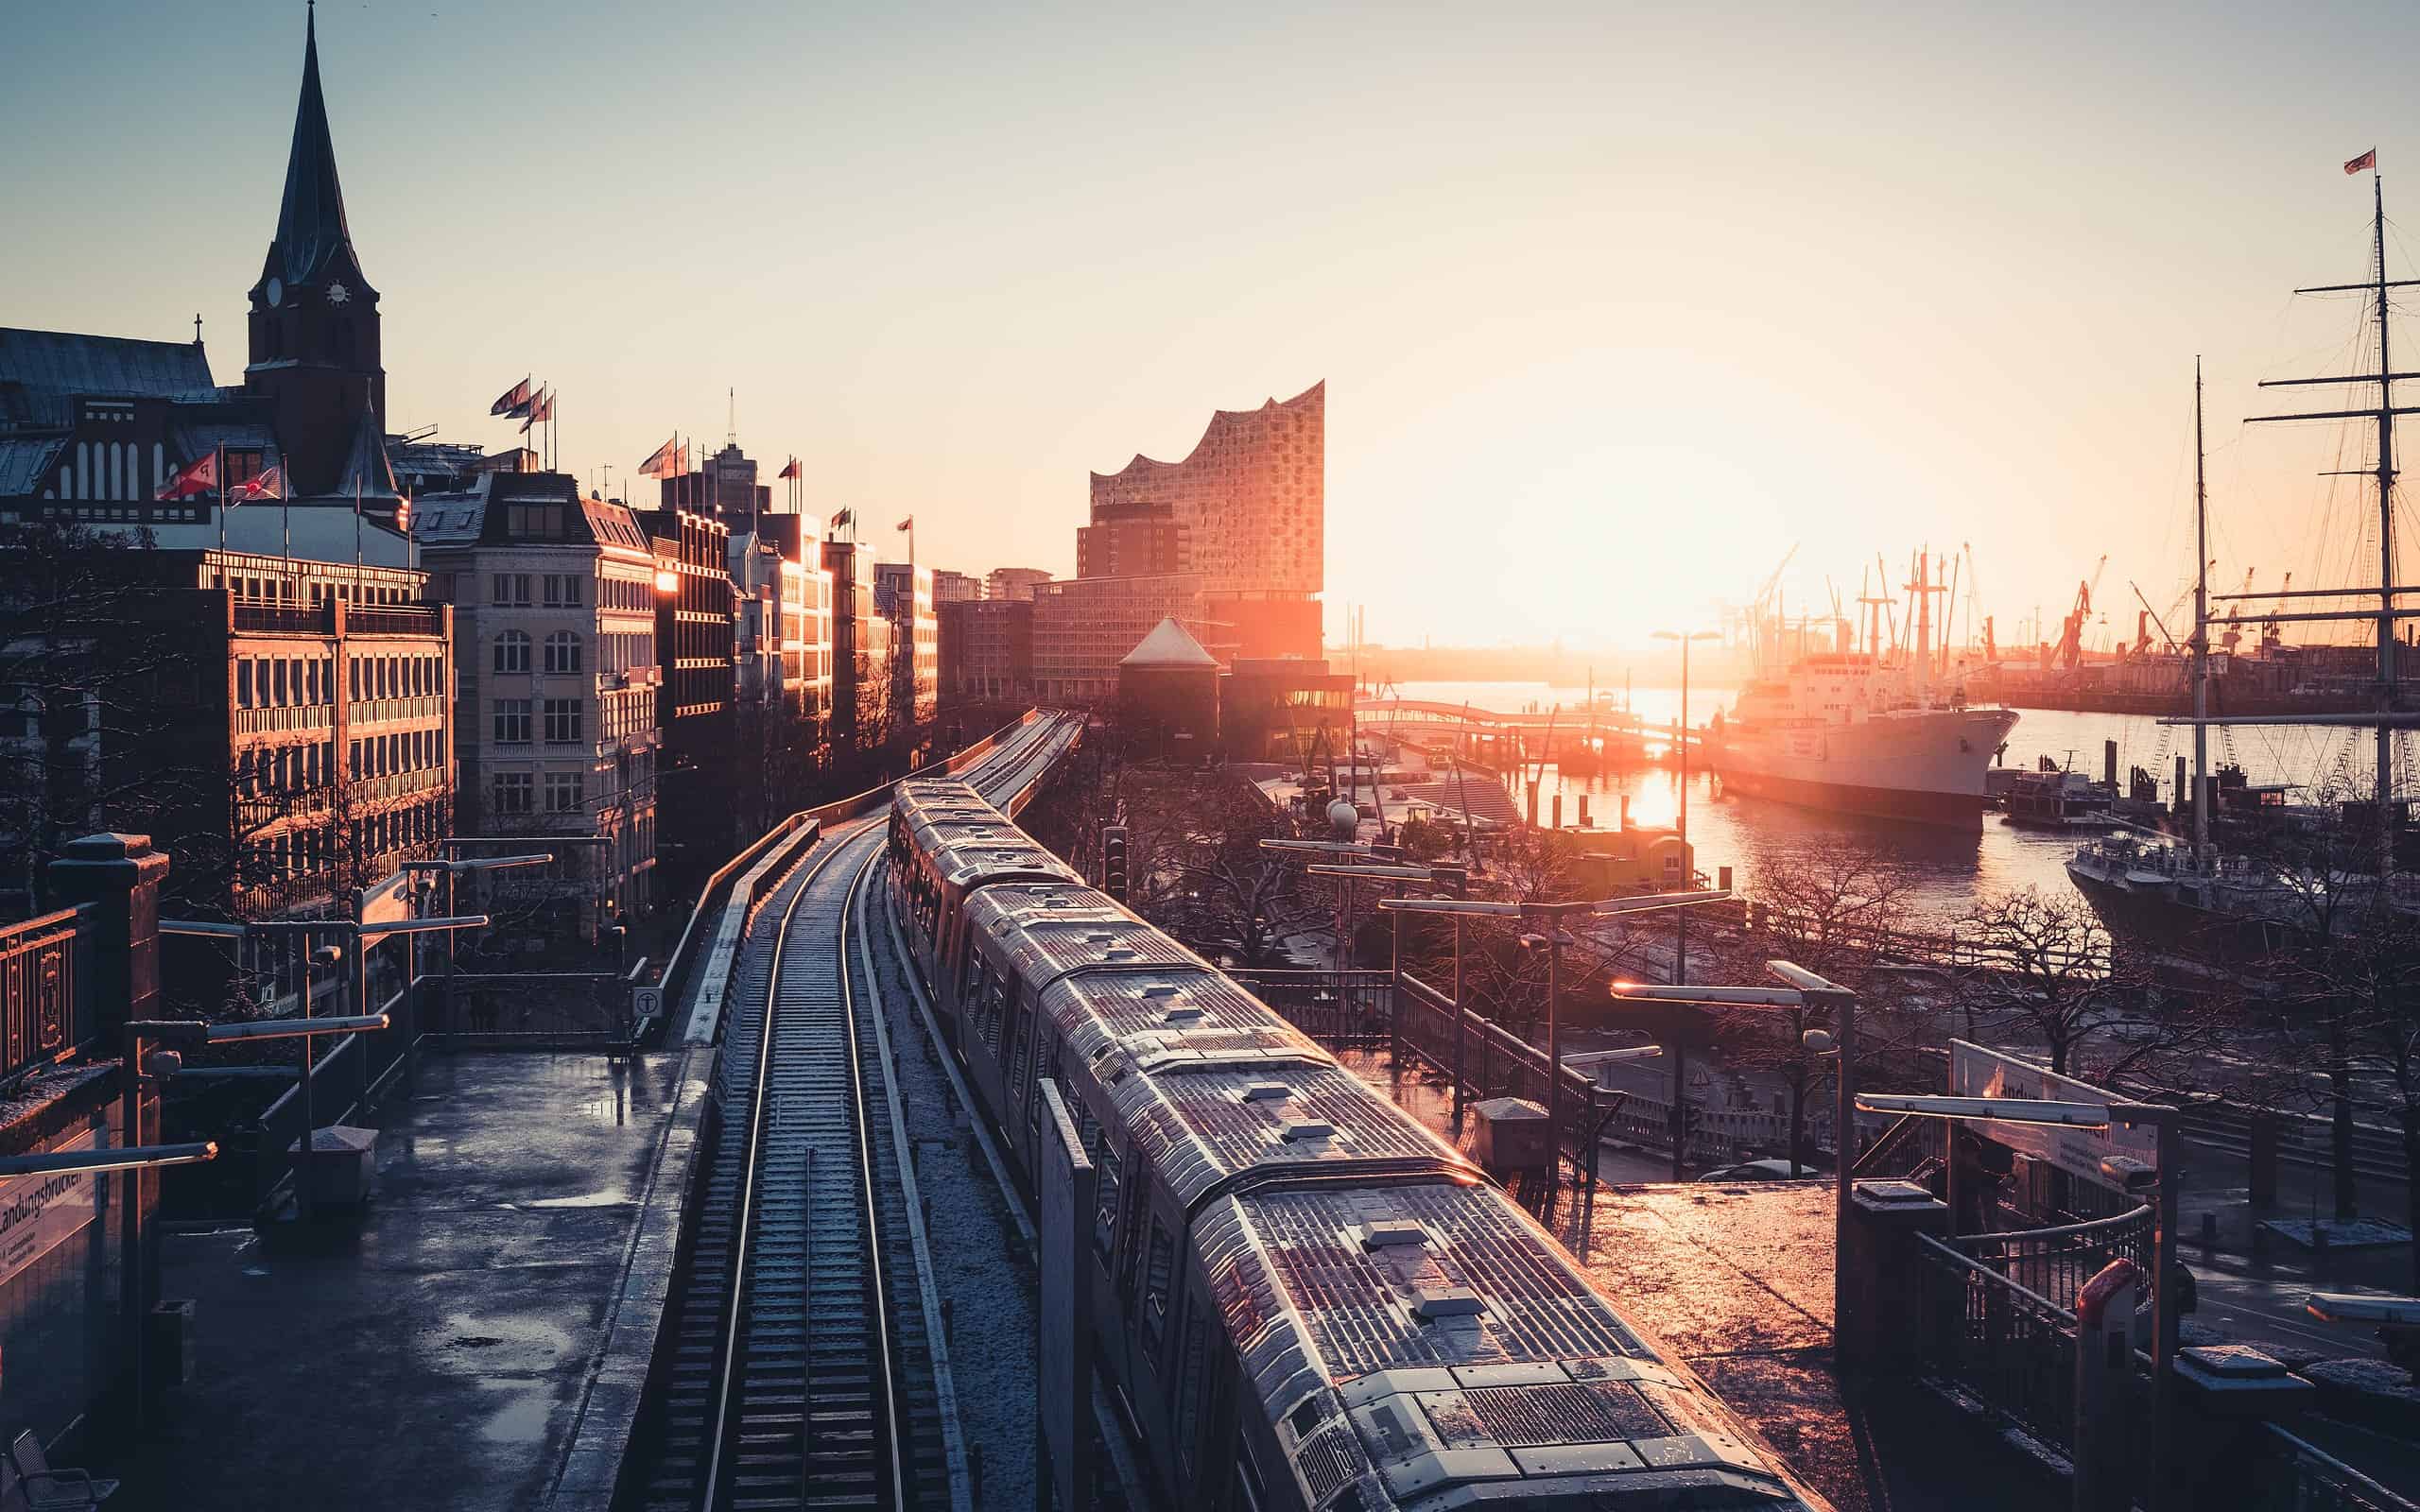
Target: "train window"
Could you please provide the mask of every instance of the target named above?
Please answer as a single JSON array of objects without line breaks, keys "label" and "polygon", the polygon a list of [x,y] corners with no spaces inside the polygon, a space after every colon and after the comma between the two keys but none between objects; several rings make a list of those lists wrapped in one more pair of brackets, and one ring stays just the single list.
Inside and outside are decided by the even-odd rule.
[{"label": "train window", "polygon": [[1148,1355],[1156,1366],[1164,1335],[1173,1271],[1173,1248],[1171,1240],[1163,1223],[1155,1216],[1151,1221],[1141,1319],[1144,1341]]},{"label": "train window", "polygon": [[1038,1145],[1041,1134],[1043,1101],[1038,1091],[1040,1081],[1056,1078],[1059,1070],[1056,1041],[1050,1039],[1046,1028],[1037,1032],[1037,1065],[1033,1087],[1028,1090],[1028,1125],[1029,1141]]},{"label": "train window", "polygon": [[1021,1093],[1025,1085],[1034,1012],[1029,1002],[1021,1000],[1015,1006],[1013,1031],[1009,1037],[1011,1046],[1009,1086]]},{"label": "train window", "polygon": [[1268,1494],[1247,1441],[1242,1441],[1240,1423],[1238,1429],[1238,1448],[1235,1484],[1237,1491],[1237,1504],[1241,1512],[1260,1512],[1268,1503]]},{"label": "train window", "polygon": [[1119,1210],[1118,1199],[1121,1176],[1121,1162],[1114,1147],[1104,1137],[1096,1154],[1097,1182],[1097,1204],[1095,1245],[1097,1253],[1106,1262],[1113,1255]]},{"label": "train window", "polygon": [[1002,1041],[1002,1029],[1010,1004],[1010,986],[1005,976],[994,976],[989,985],[985,996],[981,1033],[987,1048],[994,1058],[995,1064],[999,1060]]},{"label": "train window", "polygon": [[970,950],[967,954],[965,972],[959,997],[961,1008],[972,1006],[986,969],[986,964],[980,954]]},{"label": "train window", "polygon": [[1190,1311],[1194,1314],[1184,1329],[1184,1353],[1181,1366],[1178,1388],[1175,1444],[1181,1470],[1189,1481],[1194,1471],[1206,1352],[1206,1330],[1198,1302]]}]

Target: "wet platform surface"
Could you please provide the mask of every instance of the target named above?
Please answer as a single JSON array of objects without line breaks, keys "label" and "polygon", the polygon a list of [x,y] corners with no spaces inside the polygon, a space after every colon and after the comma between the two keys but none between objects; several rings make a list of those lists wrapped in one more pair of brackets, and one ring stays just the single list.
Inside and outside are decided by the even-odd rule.
[{"label": "wet platform surface", "polygon": [[588,1387],[679,1071],[677,1057],[612,1063],[597,1055],[425,1054],[412,1082],[388,1099],[379,1117],[379,1192],[358,1225],[302,1245],[239,1228],[163,1236],[163,1295],[197,1299],[197,1381],[173,1392],[160,1438],[120,1470],[129,1480],[112,1508],[251,1509],[272,1505],[384,1508],[517,1508],[543,1503]]}]

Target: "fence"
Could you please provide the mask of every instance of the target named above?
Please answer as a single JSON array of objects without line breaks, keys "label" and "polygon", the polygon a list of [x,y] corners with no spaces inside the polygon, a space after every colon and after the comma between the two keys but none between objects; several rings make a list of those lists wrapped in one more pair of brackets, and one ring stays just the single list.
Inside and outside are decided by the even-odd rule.
[{"label": "fence", "polygon": [[1381,970],[1240,970],[1227,972],[1289,1022],[1326,1044],[1359,1047],[1386,1044],[1392,1039],[1393,1020],[1390,999],[1391,973]]},{"label": "fence", "polygon": [[1956,1235],[1949,1243],[1974,1262],[2065,1309],[2069,1307],[2083,1285],[2116,1258],[2129,1259],[2145,1277],[2153,1271],[2153,1209],[2148,1203],[2111,1217],[2051,1228]]},{"label": "fence", "polygon": [[2420,1512],[2420,1506],[2276,1424],[2264,1424],[2264,1445],[2272,1470],[2258,1505],[2281,1512]]},{"label": "fence", "polygon": [[2065,1451],[2073,1438],[2075,1404],[2075,1326],[2072,1313],[1932,1236],[1920,1234],[1921,1315],[1930,1326],[1933,1357],[1943,1375],[2042,1442]]},{"label": "fence", "polygon": [[0,1089],[5,1089],[26,1071],[59,1059],[100,1033],[92,987],[92,941],[90,930],[81,928],[81,909],[68,908],[0,928]]}]

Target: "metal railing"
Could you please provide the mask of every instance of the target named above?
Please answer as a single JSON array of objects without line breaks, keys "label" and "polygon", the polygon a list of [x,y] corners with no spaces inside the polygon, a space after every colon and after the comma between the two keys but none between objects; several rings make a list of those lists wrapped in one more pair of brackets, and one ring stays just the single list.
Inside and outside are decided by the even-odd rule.
[{"label": "metal railing", "polygon": [[2265,1423],[2265,1446],[2274,1471],[2259,1504],[2282,1512],[2420,1512],[2419,1505],[2280,1426]]},{"label": "metal railing", "polygon": [[0,927],[0,1090],[5,1090],[27,1070],[57,1061],[100,1032],[92,986],[92,941],[79,908],[69,908]]},{"label": "metal railing", "polygon": [[1345,1046],[1370,1046],[1389,1042],[1394,1029],[1390,971],[1374,970],[1296,970],[1262,969],[1231,971],[1226,973],[1287,1021],[1324,1043]]},{"label": "metal railing", "polygon": [[2072,1441],[2075,1409],[2075,1322],[2072,1313],[1932,1236],[1918,1234],[1924,1292],[1921,1314],[1932,1332],[1932,1356],[1948,1380],[2044,1443],[2065,1450]]},{"label": "metal railing", "polygon": [[2062,1308],[2069,1308],[2082,1286],[2114,1259],[2127,1259],[2148,1277],[2153,1265],[2153,1210],[2148,1203],[2114,1216],[2051,1228],[1963,1234],[1947,1242],[1969,1259]]}]

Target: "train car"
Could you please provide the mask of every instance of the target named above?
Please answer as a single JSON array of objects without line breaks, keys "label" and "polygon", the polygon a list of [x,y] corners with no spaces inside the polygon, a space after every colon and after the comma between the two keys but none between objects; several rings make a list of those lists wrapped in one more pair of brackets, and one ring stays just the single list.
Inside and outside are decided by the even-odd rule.
[{"label": "train car", "polygon": [[1667,1361],[1597,1293],[1571,1259],[1497,1188],[1450,1180],[1381,1185],[1275,1183],[1216,1196],[1197,1215],[1177,1364],[1176,1408],[1165,1452],[1192,1508],[1359,1512],[1389,1506],[1558,1509],[1804,1507],[1822,1504],[1767,1457],[1693,1374]]},{"label": "train car", "polygon": [[925,782],[901,784],[894,798],[890,825],[890,885],[919,966],[930,983],[945,975],[944,962],[958,959],[965,899],[981,887],[999,882],[1022,880],[1080,881],[1073,869],[1023,833],[964,784]]},{"label": "train car", "polygon": [[1725,1409],[1620,1317],[1560,1246],[1454,1150],[1234,982],[1098,891],[1065,878],[1021,879],[993,823],[937,795],[904,825],[903,841],[929,878],[935,950],[925,969],[971,1084],[1030,1190],[1044,1078],[1061,1085],[1097,1170],[1087,1288],[1101,1369],[1140,1431],[1160,1494],[1186,1507],[1368,1512],[1381,1506],[1764,1507],[1801,1504],[1803,1492],[1748,1441]]}]

